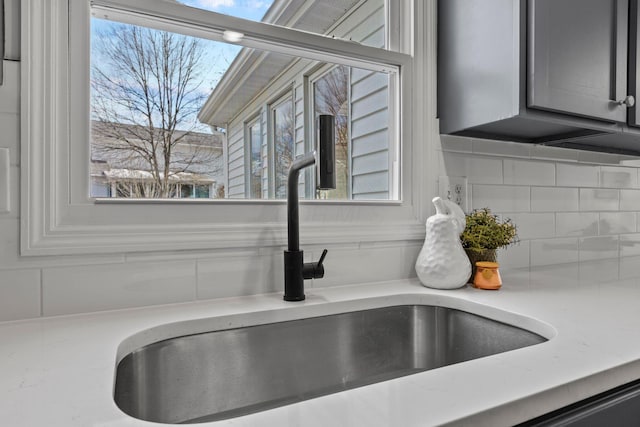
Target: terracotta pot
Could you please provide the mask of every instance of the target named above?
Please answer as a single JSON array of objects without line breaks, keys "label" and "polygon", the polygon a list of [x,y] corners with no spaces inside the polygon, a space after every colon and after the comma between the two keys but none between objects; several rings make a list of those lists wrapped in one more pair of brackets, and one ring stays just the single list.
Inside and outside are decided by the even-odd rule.
[{"label": "terracotta pot", "polygon": [[476,262],[481,261],[497,262],[497,250],[493,249],[486,249],[480,252],[472,251],[468,249],[464,249],[470,261],[472,268],[472,272],[470,280],[472,281],[475,276],[476,272]]},{"label": "terracotta pot", "polygon": [[478,261],[476,264],[476,272],[473,280],[473,284],[476,288],[490,290],[497,290],[501,288],[502,283],[499,271],[499,264],[495,262],[483,261]]}]

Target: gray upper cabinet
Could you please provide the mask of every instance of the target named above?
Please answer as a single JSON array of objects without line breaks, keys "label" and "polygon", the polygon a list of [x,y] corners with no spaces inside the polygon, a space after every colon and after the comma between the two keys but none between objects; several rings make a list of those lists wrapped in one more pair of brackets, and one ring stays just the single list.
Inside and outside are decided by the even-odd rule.
[{"label": "gray upper cabinet", "polygon": [[635,63],[640,47],[637,30],[637,0],[440,0],[438,4],[438,107],[441,133],[445,133],[618,152],[640,153],[640,128],[633,127],[640,122],[640,115],[634,105],[636,75],[640,75]]},{"label": "gray upper cabinet", "polygon": [[[638,82],[640,82],[640,31],[638,25],[640,21],[639,17],[640,9],[638,6],[638,0],[630,0],[629,7],[629,27],[630,31],[629,38],[628,54],[629,56],[628,61],[629,65],[628,70],[628,92],[631,94],[638,94]],[[640,108],[636,104],[633,108],[629,108],[628,125],[635,127],[640,127]]]},{"label": "gray upper cabinet", "polygon": [[528,91],[528,106],[613,121],[626,122],[627,112],[624,100],[627,95],[628,0],[530,0],[528,6],[528,31],[529,65],[527,85]]}]

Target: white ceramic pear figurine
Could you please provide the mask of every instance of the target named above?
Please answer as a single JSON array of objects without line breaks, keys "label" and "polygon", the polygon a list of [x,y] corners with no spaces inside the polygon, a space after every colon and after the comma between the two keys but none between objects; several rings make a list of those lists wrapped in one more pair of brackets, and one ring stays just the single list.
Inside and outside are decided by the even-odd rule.
[{"label": "white ceramic pear figurine", "polygon": [[436,214],[428,218],[426,225],[426,236],[424,245],[417,259],[415,268],[419,279],[427,287],[439,289],[455,289],[464,286],[469,280],[471,273],[471,264],[463,248],[459,237],[466,225],[465,215],[461,208],[453,202],[436,197],[432,201],[436,208]]}]

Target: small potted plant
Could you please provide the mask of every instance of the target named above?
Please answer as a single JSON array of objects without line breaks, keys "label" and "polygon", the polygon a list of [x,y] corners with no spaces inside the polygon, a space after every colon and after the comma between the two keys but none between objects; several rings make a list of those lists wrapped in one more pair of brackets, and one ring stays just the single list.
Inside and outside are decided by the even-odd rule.
[{"label": "small potted plant", "polygon": [[497,257],[496,250],[502,247],[506,247],[518,242],[517,229],[510,219],[506,219],[502,221],[487,208],[475,210],[466,215],[466,226],[460,237],[462,245],[470,260],[474,275],[476,261],[486,261],[497,262]]}]

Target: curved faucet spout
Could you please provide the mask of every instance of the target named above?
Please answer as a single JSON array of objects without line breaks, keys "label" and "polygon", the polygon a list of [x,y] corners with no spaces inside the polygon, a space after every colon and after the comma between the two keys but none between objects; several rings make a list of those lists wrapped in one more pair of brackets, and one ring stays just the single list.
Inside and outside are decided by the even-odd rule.
[{"label": "curved faucet spout", "polygon": [[288,176],[287,201],[288,247],[288,251],[299,251],[299,213],[298,192],[299,172],[304,168],[313,165],[316,161],[316,150],[294,160],[290,168]]},{"label": "curved faucet spout", "polygon": [[316,150],[294,160],[289,170],[287,185],[287,214],[288,248],[284,252],[284,272],[285,284],[284,301],[301,301],[305,299],[304,288],[304,279],[322,278],[324,274],[323,262],[327,252],[326,248],[318,262],[304,263],[304,256],[299,247],[299,211],[298,192],[299,172],[304,168],[317,163],[319,167],[318,187],[323,189],[330,188],[335,188],[335,166],[334,117],[329,115],[321,115],[318,119],[318,134],[320,159],[318,159]]}]

